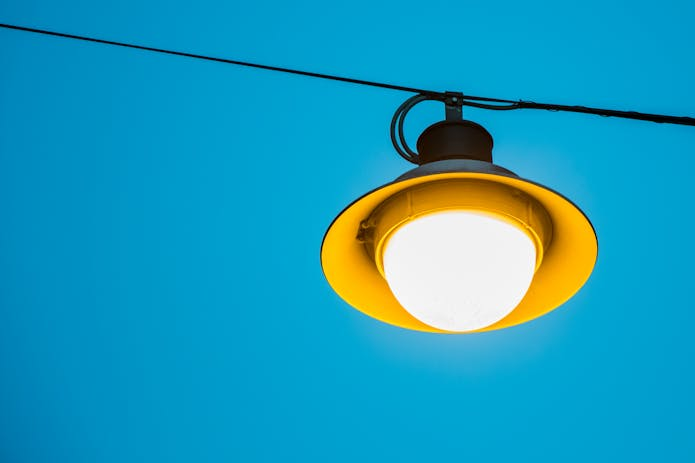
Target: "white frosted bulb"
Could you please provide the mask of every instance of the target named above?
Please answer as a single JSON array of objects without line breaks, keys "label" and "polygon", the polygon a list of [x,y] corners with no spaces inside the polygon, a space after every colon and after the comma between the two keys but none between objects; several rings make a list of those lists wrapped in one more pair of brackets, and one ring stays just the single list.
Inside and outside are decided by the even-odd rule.
[{"label": "white frosted bulb", "polygon": [[383,264],[385,277],[392,292],[401,305],[416,318],[429,326],[448,331],[468,331],[487,327],[508,315],[520,302],[529,288],[535,269],[536,249],[533,241],[523,230],[501,219],[470,211],[445,211],[422,216],[399,227],[387,240],[383,254]]}]

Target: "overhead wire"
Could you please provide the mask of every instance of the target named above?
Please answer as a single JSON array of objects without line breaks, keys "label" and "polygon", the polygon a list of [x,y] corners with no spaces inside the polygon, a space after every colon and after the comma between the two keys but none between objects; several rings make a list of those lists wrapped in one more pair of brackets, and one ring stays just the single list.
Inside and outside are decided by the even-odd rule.
[{"label": "overhead wire", "polygon": [[[425,96],[429,99],[444,99],[447,93],[425,89],[366,80],[262,64],[192,53],[117,41],[9,24],[0,23],[1,28],[82,41],[190,58],[290,74],[360,85],[419,94]],[[521,100],[511,100],[469,95],[463,94],[462,99],[462,104],[467,106],[490,110],[502,110],[533,109],[579,113],[639,120],[660,123],[695,126],[695,118],[689,117],[645,113],[579,106],[552,104]],[[408,158],[412,155],[406,152],[404,157]]]},{"label": "overhead wire", "polygon": [[280,72],[310,77],[337,81],[354,84],[407,92],[425,94],[438,94],[439,92],[423,89],[377,82],[313,72],[230,59],[153,47],[130,43],[102,39],[47,30],[0,23],[0,27],[8,29],[89,42],[109,45],[158,53],[216,62],[271,71]]}]

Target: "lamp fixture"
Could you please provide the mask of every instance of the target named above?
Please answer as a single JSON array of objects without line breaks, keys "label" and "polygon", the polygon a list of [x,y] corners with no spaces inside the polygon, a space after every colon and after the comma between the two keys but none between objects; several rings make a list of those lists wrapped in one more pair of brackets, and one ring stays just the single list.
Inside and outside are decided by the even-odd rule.
[{"label": "lamp fixture", "polygon": [[[462,119],[463,94],[447,91],[444,95],[416,95],[399,107],[392,120],[391,137],[397,152],[408,161],[419,165],[395,180],[362,196],[340,213],[326,232],[321,251],[322,268],[329,284],[348,304],[381,321],[409,329],[432,332],[465,333],[505,328],[534,319],[560,306],[577,292],[590,276],[597,257],[597,239],[591,223],[578,207],[558,193],[492,163],[492,137],[481,125]],[[429,126],[418,138],[416,153],[407,146],[403,130],[404,117],[413,106],[427,100],[443,101],[447,119]]]}]

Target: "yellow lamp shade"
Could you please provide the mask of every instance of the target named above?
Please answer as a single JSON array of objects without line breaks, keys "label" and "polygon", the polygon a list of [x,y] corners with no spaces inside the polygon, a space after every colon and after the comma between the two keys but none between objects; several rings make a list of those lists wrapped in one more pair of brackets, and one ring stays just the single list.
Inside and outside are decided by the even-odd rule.
[{"label": "yellow lamp shade", "polygon": [[505,169],[483,161],[454,159],[429,163],[412,170],[395,181],[366,194],[346,208],[334,221],[326,233],[321,251],[322,268],[329,284],[349,304],[368,315],[390,324],[410,329],[433,332],[472,332],[498,329],[522,323],[542,315],[562,304],[581,288],[591,273],[597,256],[597,239],[590,222],[574,204],[554,191],[518,177]]}]

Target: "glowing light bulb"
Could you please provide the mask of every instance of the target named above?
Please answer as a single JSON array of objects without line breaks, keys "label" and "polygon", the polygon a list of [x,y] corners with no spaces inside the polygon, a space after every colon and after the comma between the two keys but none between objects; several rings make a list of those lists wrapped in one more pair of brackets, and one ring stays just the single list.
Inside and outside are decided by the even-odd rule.
[{"label": "glowing light bulb", "polygon": [[473,211],[460,210],[431,213],[406,223],[395,230],[385,244],[382,257],[385,277],[392,292],[400,304],[417,319],[432,327],[449,331],[471,331],[489,326],[505,317],[519,304],[531,284],[536,264],[536,247],[533,240],[520,228],[500,218]]}]

